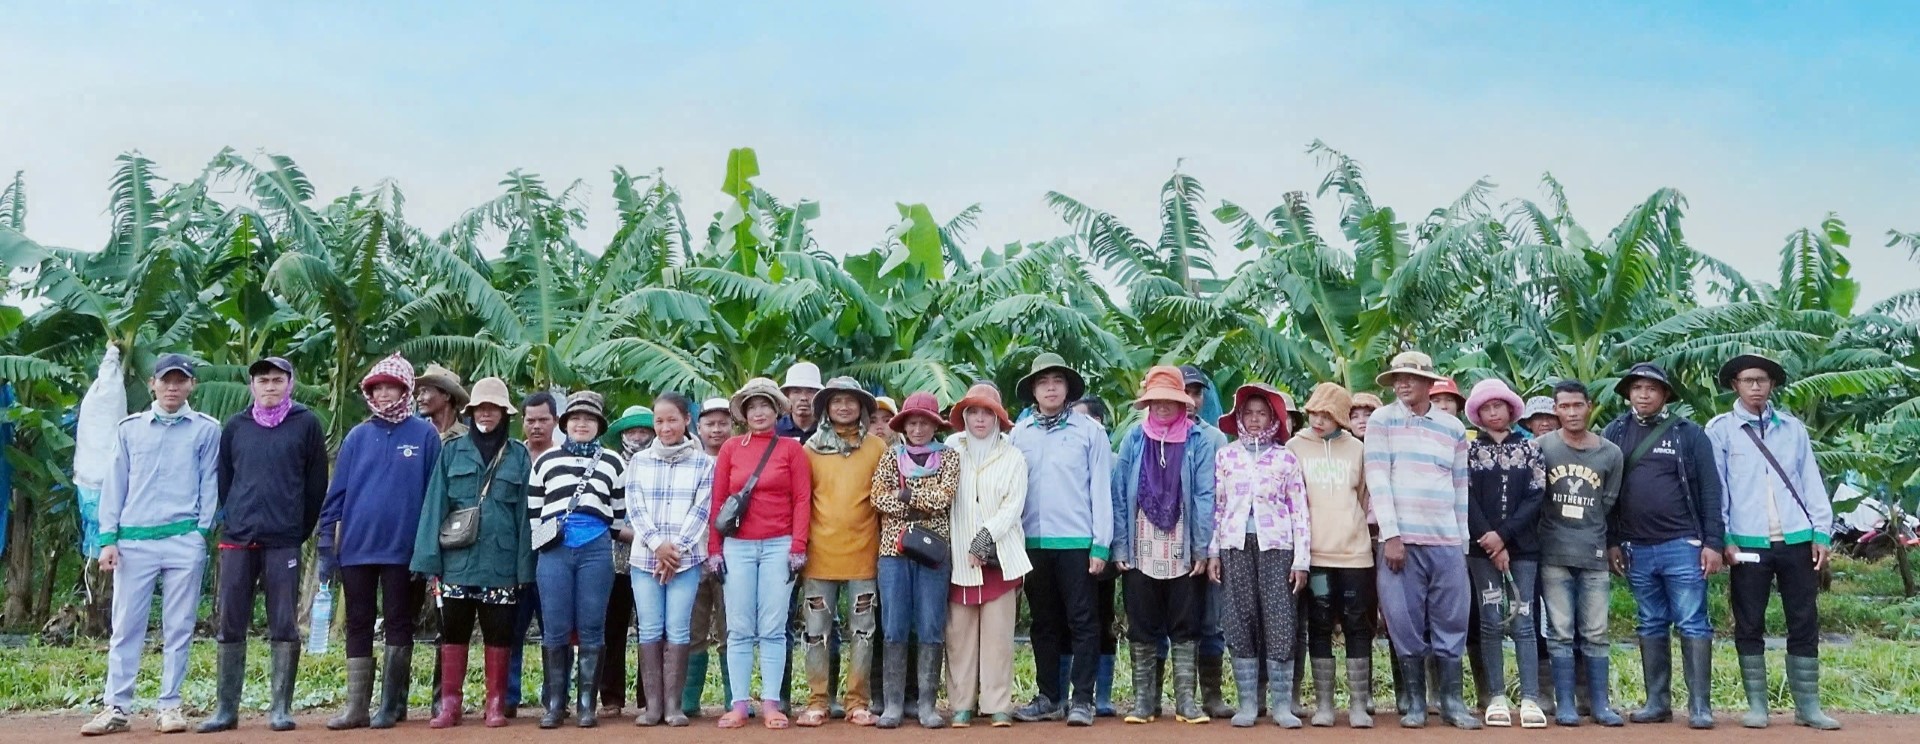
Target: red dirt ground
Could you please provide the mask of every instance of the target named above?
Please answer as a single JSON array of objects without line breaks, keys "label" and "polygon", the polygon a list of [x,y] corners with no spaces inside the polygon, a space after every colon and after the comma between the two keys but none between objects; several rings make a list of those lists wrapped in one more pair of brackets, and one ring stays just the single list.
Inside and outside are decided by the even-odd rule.
[{"label": "red dirt ground", "polygon": [[[1201,727],[1165,720],[1149,725],[1127,726],[1115,719],[1102,719],[1092,728],[1070,728],[1061,723],[1021,724],[1010,729],[924,730],[910,724],[896,731],[865,730],[836,720],[818,729],[763,730],[757,720],[741,731],[717,731],[711,717],[696,720],[692,727],[638,729],[629,718],[604,722],[598,729],[584,730],[571,726],[552,731],[539,731],[529,708],[508,728],[486,729],[473,717],[457,729],[429,730],[424,711],[415,711],[409,721],[390,731],[329,732],[324,727],[325,715],[302,716],[297,731],[277,735],[267,730],[263,716],[244,716],[240,729],[232,734],[202,739],[190,734],[168,740],[178,743],[236,741],[300,744],[311,742],[392,741],[393,734],[422,740],[482,744],[546,740],[572,742],[847,742],[899,741],[929,735],[949,740],[1044,742],[1051,744],[1080,742],[1161,744],[1198,738],[1209,742],[1296,741],[1336,742],[1391,741],[1407,744],[1434,742],[1480,742],[1507,737],[1539,737],[1566,742],[1679,742],[1761,744],[1792,742],[1831,744],[1905,742],[1920,738],[1920,716],[1837,715],[1846,728],[1839,732],[1821,733],[1791,725],[1790,714],[1776,713],[1771,728],[1757,731],[1740,728],[1734,716],[1722,714],[1717,730],[1692,732],[1682,724],[1631,726],[1607,730],[1589,724],[1576,729],[1456,731],[1432,721],[1425,730],[1406,730],[1395,725],[1358,732],[1344,727],[1282,731],[1268,723],[1251,729],[1233,729],[1222,720]],[[0,717],[0,743],[23,744],[80,740],[78,729],[86,718],[64,715]],[[138,716],[132,732],[103,738],[108,743],[158,740],[151,717]]]}]

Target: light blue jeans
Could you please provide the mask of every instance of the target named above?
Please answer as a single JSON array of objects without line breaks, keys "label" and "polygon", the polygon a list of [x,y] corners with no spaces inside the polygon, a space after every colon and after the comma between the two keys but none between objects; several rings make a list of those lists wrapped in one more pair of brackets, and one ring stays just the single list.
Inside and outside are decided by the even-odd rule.
[{"label": "light blue jeans", "polygon": [[730,687],[730,702],[749,702],[755,650],[759,652],[762,701],[779,702],[779,686],[787,660],[787,624],[789,619],[794,578],[788,567],[788,557],[792,543],[790,536],[759,540],[724,538],[722,552],[725,565],[724,588],[728,633],[727,659]]},{"label": "light blue jeans", "polygon": [[663,585],[654,574],[636,569],[630,574],[637,613],[639,643],[659,642],[664,638],[668,643],[685,645],[691,643],[691,623],[693,606],[701,578],[701,569],[697,566],[676,573]]},{"label": "light blue jeans", "polygon": [[1577,641],[1579,653],[1589,659],[1606,658],[1609,649],[1607,637],[1609,604],[1610,576],[1606,569],[1583,569],[1543,564],[1541,572],[1548,622],[1544,628],[1550,656],[1554,658],[1565,658],[1574,656]]}]

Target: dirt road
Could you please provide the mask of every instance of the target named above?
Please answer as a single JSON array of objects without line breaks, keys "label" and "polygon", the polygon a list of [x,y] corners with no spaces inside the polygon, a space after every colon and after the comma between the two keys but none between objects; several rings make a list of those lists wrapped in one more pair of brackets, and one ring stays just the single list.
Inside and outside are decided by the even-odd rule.
[{"label": "dirt road", "polygon": [[[1268,723],[1252,729],[1233,729],[1222,721],[1198,727],[1166,720],[1143,726],[1127,726],[1114,719],[1102,719],[1092,728],[1069,728],[1060,723],[1025,724],[1009,729],[974,728],[928,732],[914,725],[895,731],[864,729],[836,721],[817,729],[764,730],[756,724],[740,731],[716,731],[712,718],[698,719],[692,727],[639,729],[627,718],[587,731],[573,727],[541,732],[533,719],[522,717],[505,729],[486,729],[473,719],[455,729],[437,731],[427,728],[424,711],[416,711],[411,721],[392,731],[327,732],[323,715],[301,717],[299,730],[278,735],[266,730],[264,717],[244,717],[241,729],[230,735],[204,739],[179,737],[168,740],[181,744],[198,741],[254,741],[290,744],[392,741],[396,733],[411,741],[480,744],[532,741],[653,743],[708,742],[834,742],[838,744],[916,740],[927,735],[950,741],[1008,741],[1041,743],[1162,744],[1174,738],[1222,743],[1263,741],[1332,742],[1394,741],[1398,744],[1424,744],[1430,742],[1480,742],[1507,737],[1542,737],[1565,742],[1617,742],[1678,741],[1699,744],[1764,744],[1793,742],[1827,744],[1912,741],[1920,737],[1920,716],[1839,716],[1845,730],[1819,734],[1791,725],[1791,715],[1777,713],[1769,730],[1744,730],[1731,715],[1723,714],[1716,731],[1695,733],[1678,724],[1605,729],[1588,725],[1576,729],[1456,731],[1434,723],[1421,731],[1389,726],[1359,733],[1345,727],[1282,732]],[[78,740],[83,717],[54,715],[0,717],[0,742],[27,744]],[[159,739],[150,717],[138,717],[133,732],[104,738],[111,742],[141,742]]]}]

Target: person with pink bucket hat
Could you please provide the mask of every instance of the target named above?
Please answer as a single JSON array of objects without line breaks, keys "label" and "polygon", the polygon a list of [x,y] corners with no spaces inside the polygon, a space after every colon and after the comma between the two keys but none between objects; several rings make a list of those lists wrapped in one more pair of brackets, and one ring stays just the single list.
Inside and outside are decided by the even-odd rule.
[{"label": "person with pink bucket hat", "polygon": [[1468,397],[1465,414],[1478,433],[1469,444],[1469,549],[1467,560],[1479,630],[1477,647],[1471,649],[1477,668],[1485,670],[1492,696],[1483,702],[1485,725],[1503,728],[1513,726],[1512,708],[1505,694],[1504,654],[1509,607],[1514,615],[1512,627],[1521,692],[1520,723],[1523,728],[1544,728],[1548,722],[1540,704],[1538,627],[1532,612],[1539,568],[1539,547],[1535,528],[1545,493],[1544,459],[1527,436],[1514,429],[1517,416],[1525,409],[1521,398],[1499,379],[1487,379],[1476,384]]}]

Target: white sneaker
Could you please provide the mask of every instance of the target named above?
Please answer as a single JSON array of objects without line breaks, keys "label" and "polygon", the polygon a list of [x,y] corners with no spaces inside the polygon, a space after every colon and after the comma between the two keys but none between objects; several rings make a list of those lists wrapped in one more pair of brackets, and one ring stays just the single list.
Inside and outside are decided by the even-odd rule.
[{"label": "white sneaker", "polygon": [[159,711],[155,730],[162,734],[183,733],[189,730],[189,724],[178,708],[167,708]]},{"label": "white sneaker", "polygon": [[113,706],[109,706],[87,723],[82,726],[81,731],[82,736],[97,736],[109,734],[126,732],[130,730],[130,725],[126,710]]}]

